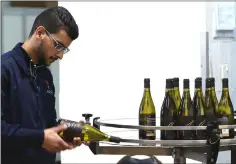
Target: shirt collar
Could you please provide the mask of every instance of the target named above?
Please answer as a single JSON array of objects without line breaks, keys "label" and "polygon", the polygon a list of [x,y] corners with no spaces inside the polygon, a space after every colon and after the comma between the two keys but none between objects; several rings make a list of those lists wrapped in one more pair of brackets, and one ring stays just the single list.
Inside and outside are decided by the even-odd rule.
[{"label": "shirt collar", "polygon": [[23,43],[19,42],[20,43],[17,43],[15,47],[12,49],[17,52],[14,56],[13,54],[13,56],[17,64],[27,75],[31,75],[30,72],[30,66],[31,64],[31,68],[35,68],[40,67],[34,64],[33,63],[29,55],[22,47]]}]

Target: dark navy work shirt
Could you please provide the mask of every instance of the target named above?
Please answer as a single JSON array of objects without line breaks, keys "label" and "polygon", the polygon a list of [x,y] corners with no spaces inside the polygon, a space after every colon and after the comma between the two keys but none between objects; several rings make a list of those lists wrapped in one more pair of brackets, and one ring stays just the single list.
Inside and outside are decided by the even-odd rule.
[{"label": "dark navy work shirt", "polygon": [[44,129],[57,125],[56,124],[55,98],[54,95],[55,91],[51,71],[45,66],[38,66],[33,64],[27,54],[22,47],[22,43],[18,43],[12,50],[6,53],[1,56],[1,145],[2,149],[1,162],[3,164],[54,164],[56,154],[47,152],[46,150],[41,147],[44,139]]}]

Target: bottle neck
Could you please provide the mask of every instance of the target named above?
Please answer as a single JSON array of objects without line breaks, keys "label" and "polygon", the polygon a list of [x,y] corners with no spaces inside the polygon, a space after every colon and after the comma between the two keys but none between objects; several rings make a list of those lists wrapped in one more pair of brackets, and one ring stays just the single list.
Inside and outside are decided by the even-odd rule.
[{"label": "bottle neck", "polygon": [[201,97],[201,91],[202,93],[201,88],[195,88],[194,94],[195,96],[196,98],[196,96]]},{"label": "bottle neck", "polygon": [[180,96],[180,94],[179,87],[174,87],[173,90],[175,94],[175,96],[181,97]]},{"label": "bottle neck", "polygon": [[198,108],[196,108],[195,113],[196,111],[196,115],[204,116],[203,115],[205,114],[204,110],[205,110],[204,106],[204,102],[203,95],[201,87],[197,88],[199,87],[197,87],[196,86],[194,95],[193,104],[194,102],[196,106],[198,106]]},{"label": "bottle neck", "polygon": [[166,88],[165,92],[165,96],[170,95],[172,94],[170,93],[174,90],[171,88]]},{"label": "bottle neck", "polygon": [[190,97],[190,89],[188,88],[184,88],[183,95],[184,100],[185,99],[189,99]]},{"label": "bottle neck", "polygon": [[211,95],[211,88],[209,87],[206,88],[205,97],[207,97]]},{"label": "bottle neck", "polygon": [[223,97],[227,99],[229,99],[229,89],[227,88],[223,88],[222,94],[222,98]]},{"label": "bottle neck", "polygon": [[150,88],[144,88],[144,96],[146,97],[150,97],[151,95],[151,93]]},{"label": "bottle neck", "polygon": [[211,91],[213,95],[216,95],[215,88],[214,84],[211,88]]}]

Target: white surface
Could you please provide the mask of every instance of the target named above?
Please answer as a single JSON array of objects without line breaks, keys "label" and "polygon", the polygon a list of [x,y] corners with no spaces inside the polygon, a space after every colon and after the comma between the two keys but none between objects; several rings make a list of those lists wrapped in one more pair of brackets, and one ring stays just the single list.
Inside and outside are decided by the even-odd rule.
[{"label": "white surface", "polygon": [[[66,118],[79,121],[82,113],[89,112],[102,118],[133,118],[138,117],[138,109],[143,93],[143,78],[147,77],[151,78],[151,90],[157,113],[159,116],[161,104],[163,100],[165,89],[165,79],[172,77],[180,77],[180,86],[182,95],[182,82],[183,78],[190,78],[191,96],[193,96],[194,78],[201,75],[200,50],[200,32],[205,31],[205,3],[185,3],[177,2],[175,3],[149,2],[59,2],[59,6],[64,6],[73,14],[80,28],[80,38],[71,45],[71,50],[60,63],[60,94],[59,98],[60,106],[60,117]],[[73,150],[63,152],[61,156],[63,163],[104,163],[108,161],[115,164],[122,156],[117,156],[93,155],[87,147],[82,146]],[[172,157],[157,157],[164,163],[173,163]],[[187,163],[195,163],[197,161],[187,160]]]},{"label": "white surface", "polygon": [[235,10],[236,12],[235,6],[236,8],[236,3],[234,2],[218,2],[217,6],[217,10],[216,14],[217,18],[216,30],[234,30],[236,26],[236,17]]},{"label": "white surface", "polygon": [[236,3],[234,2],[213,2],[214,9],[213,7],[214,12],[210,14],[214,15],[213,16],[212,23],[211,31],[212,29],[213,38],[216,39],[222,38],[227,39],[231,39],[235,37],[236,18],[236,13],[235,15],[236,9]]}]

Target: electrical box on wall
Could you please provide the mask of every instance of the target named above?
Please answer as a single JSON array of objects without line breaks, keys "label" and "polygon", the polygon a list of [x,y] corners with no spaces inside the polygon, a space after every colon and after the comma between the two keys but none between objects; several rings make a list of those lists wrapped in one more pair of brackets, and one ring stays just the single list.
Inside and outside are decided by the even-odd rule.
[{"label": "electrical box on wall", "polygon": [[236,3],[234,2],[218,2],[216,3],[215,3],[213,25],[213,38],[216,39],[235,39],[236,37]]}]

